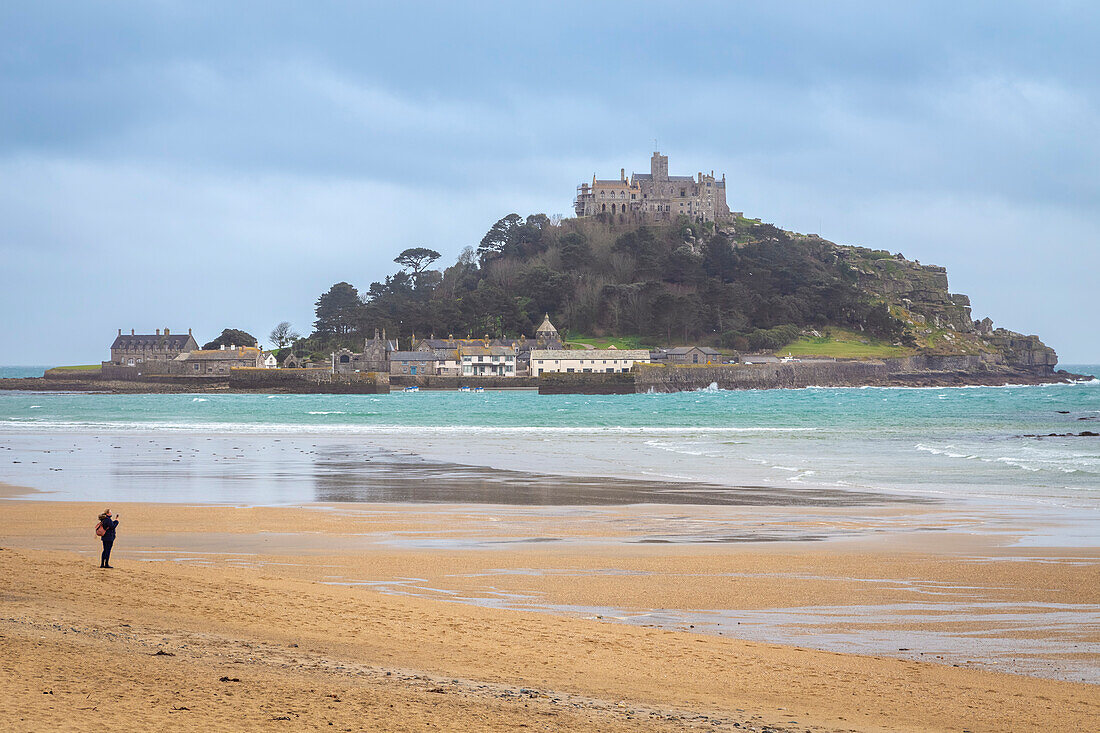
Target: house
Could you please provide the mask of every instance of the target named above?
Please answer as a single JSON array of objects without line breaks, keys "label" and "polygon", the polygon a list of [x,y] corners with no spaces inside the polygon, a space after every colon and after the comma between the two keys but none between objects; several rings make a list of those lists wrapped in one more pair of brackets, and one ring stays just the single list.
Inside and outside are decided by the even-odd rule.
[{"label": "house", "polygon": [[715,363],[722,363],[723,359],[722,354],[717,350],[711,347],[687,346],[672,348],[665,350],[665,362],[670,365],[685,365]]},{"label": "house", "polygon": [[263,366],[266,368],[278,368],[278,360],[273,352],[264,352],[263,357]]},{"label": "house", "polygon": [[418,376],[435,375],[437,371],[437,358],[432,352],[418,351],[394,351],[389,354],[389,371],[391,375],[401,375]]},{"label": "house", "polygon": [[264,353],[257,347],[231,347],[214,350],[196,350],[180,355],[169,364],[169,373],[182,376],[228,376],[231,368],[245,367],[254,368],[264,368]]},{"label": "house", "polygon": [[155,334],[136,334],[132,328],[130,335],[123,335],[121,328],[110,348],[112,360],[103,363],[123,366],[140,366],[151,362],[167,368],[167,364],[182,354],[199,348],[189,329],[187,334],[171,334],[167,327],[162,332],[158,328]]},{"label": "house", "polygon": [[460,354],[462,366],[462,376],[492,376],[513,377],[517,376],[516,365],[518,359],[515,347],[495,346],[474,346],[461,349]]},{"label": "house", "polygon": [[544,373],[560,372],[577,373],[604,373],[629,372],[635,363],[649,363],[651,359],[649,350],[621,350],[612,348],[608,349],[576,350],[533,350],[530,355],[531,376],[539,376]]}]

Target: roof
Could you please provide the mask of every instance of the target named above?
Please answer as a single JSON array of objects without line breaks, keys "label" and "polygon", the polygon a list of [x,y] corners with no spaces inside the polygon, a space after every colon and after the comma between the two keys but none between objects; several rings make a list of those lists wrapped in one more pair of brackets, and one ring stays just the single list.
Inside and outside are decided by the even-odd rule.
[{"label": "roof", "polygon": [[606,180],[596,180],[594,184],[596,186],[617,187],[625,187],[629,189],[630,185],[629,181],[625,181],[618,179],[608,179]]},{"label": "roof", "polygon": [[192,336],[189,332],[182,334],[160,335],[156,334],[118,335],[110,347],[112,349],[135,350],[154,348],[166,348],[172,350],[183,350]]},{"label": "roof", "polygon": [[511,347],[497,346],[483,347],[485,346],[473,346],[469,347],[463,347],[461,350],[461,356],[484,356],[488,355],[501,356],[515,356],[516,352],[515,348]]},{"label": "roof", "polygon": [[642,349],[638,350],[600,349],[578,350],[532,350],[530,359],[557,360],[577,360],[581,359],[588,360],[596,359],[600,360],[613,359],[617,360],[650,361],[650,351]]},{"label": "roof", "polygon": [[690,353],[693,350],[697,350],[708,355],[720,355],[719,351],[711,347],[701,346],[686,346],[682,347],[676,347],[665,350],[665,353],[675,355],[682,355]]},{"label": "roof", "polygon": [[437,357],[434,353],[426,351],[394,351],[389,356],[391,361],[407,362],[414,361],[420,362],[425,361],[436,361]]},{"label": "roof", "polygon": [[176,360],[202,360],[207,361],[230,360],[254,358],[263,356],[262,352],[257,347],[240,347],[235,349],[201,350],[195,350],[180,355]]},{"label": "roof", "polygon": [[544,320],[540,326],[536,330],[536,334],[551,331],[557,334],[557,329],[552,325],[547,312],[544,316]]}]

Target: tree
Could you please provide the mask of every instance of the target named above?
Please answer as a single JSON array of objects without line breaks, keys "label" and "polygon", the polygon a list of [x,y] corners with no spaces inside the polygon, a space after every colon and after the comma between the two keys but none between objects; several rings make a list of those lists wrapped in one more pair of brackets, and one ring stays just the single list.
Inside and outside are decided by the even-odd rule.
[{"label": "tree", "polygon": [[394,262],[406,268],[410,269],[414,277],[420,275],[431,263],[440,258],[440,253],[431,249],[420,247],[405,249],[394,260]]},{"label": "tree", "polygon": [[524,220],[516,214],[512,213],[497,221],[490,229],[480,242],[477,251],[483,265],[491,259],[504,253],[508,245],[514,242],[518,229],[523,226]]},{"label": "tree", "polygon": [[203,345],[203,350],[214,350],[219,349],[223,346],[229,347],[234,346],[238,347],[245,346],[257,346],[257,339],[249,333],[243,330],[227,328],[223,330],[219,336],[214,340]]},{"label": "tree", "polygon": [[347,282],[341,282],[335,284],[325,293],[320,296],[315,304],[316,321],[314,327],[318,334],[327,335],[345,335],[353,331],[362,305],[356,288]]},{"label": "tree", "polygon": [[275,347],[280,348],[288,346],[294,341],[300,338],[300,334],[296,332],[288,321],[283,321],[273,328],[269,335],[270,340]]}]

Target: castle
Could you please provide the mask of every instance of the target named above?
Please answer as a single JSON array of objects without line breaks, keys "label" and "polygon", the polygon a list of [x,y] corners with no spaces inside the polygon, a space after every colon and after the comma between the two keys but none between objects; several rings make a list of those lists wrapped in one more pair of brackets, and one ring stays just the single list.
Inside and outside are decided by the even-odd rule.
[{"label": "castle", "polygon": [[699,172],[696,177],[668,175],[668,157],[654,151],[651,161],[651,171],[647,174],[633,173],[629,179],[621,168],[619,180],[597,180],[593,174],[592,184],[583,183],[578,186],[574,206],[577,217],[599,216],[618,222],[639,219],[662,221],[673,221],[682,214],[697,222],[723,222],[732,216],[726,201],[725,176],[716,180],[713,170],[709,176]]}]

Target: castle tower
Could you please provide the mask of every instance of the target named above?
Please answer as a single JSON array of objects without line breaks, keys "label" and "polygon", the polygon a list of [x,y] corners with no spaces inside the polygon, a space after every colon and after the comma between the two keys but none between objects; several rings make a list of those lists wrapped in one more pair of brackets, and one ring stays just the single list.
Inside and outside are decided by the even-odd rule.
[{"label": "castle tower", "polygon": [[657,152],[654,152],[651,161],[651,176],[654,181],[668,181],[668,157]]}]

